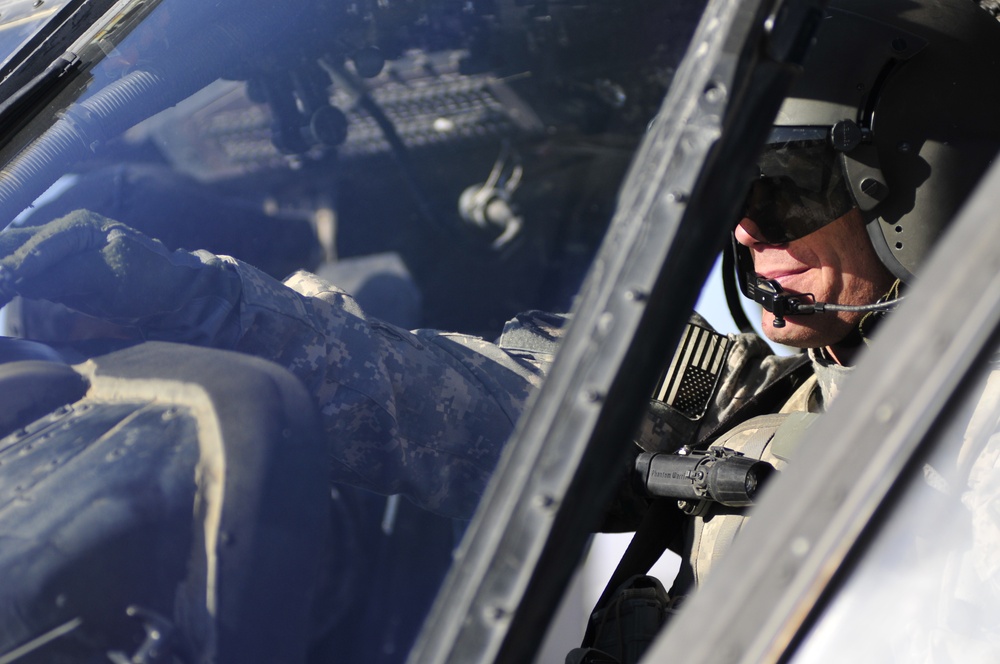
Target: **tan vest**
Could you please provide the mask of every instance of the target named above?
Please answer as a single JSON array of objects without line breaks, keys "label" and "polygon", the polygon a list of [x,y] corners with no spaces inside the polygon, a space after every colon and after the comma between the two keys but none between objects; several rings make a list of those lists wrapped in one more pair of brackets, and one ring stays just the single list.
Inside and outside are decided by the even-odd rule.
[{"label": "tan vest", "polygon": [[[813,375],[799,388],[777,413],[755,417],[735,427],[717,440],[714,444],[740,452],[747,456],[769,462],[779,471],[785,468],[804,431],[818,415],[815,394],[817,389],[817,379]],[[743,513],[712,504],[704,514],[694,518],[693,542],[689,557],[696,584],[702,583],[715,562],[725,556],[747,518]]]}]

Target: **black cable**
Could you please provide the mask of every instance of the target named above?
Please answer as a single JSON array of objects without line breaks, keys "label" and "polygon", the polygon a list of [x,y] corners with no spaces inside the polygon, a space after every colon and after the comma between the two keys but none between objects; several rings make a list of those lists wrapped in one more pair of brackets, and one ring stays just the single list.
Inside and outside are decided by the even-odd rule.
[{"label": "black cable", "polygon": [[806,314],[828,312],[866,312],[889,311],[893,310],[903,301],[904,297],[900,297],[892,300],[865,305],[840,305],[836,304],[819,302],[815,303],[796,303],[793,307],[791,314]]},{"label": "black cable", "polygon": [[735,248],[728,242],[722,253],[722,263],[721,267],[723,287],[728,308],[736,326],[742,333],[753,333],[754,329],[742,306],[742,297],[736,281],[737,277],[735,266]]}]

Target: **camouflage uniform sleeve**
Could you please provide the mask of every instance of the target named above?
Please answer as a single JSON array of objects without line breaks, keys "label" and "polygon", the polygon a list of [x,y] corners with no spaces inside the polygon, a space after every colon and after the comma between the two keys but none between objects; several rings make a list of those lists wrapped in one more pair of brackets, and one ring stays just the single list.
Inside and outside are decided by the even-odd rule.
[{"label": "camouflage uniform sleeve", "polygon": [[284,286],[250,266],[234,261],[243,285],[240,312],[241,335],[235,349],[278,362],[301,379],[316,398],[329,445],[332,479],[387,494],[402,493],[421,506],[452,517],[469,518],[483,491],[506,440],[530,393],[538,386],[547,363],[543,354],[512,353],[476,337],[425,330],[409,332],[365,316],[350,296],[307,272],[294,274]]}]

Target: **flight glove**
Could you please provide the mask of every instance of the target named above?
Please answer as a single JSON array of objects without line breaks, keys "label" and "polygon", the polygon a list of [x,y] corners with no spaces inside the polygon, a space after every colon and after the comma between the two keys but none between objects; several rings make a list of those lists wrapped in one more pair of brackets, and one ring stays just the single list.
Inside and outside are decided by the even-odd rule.
[{"label": "flight glove", "polygon": [[121,223],[85,210],[78,210],[41,226],[11,226],[0,233],[0,304],[6,304],[14,295],[57,302],[83,313],[118,324],[138,327],[145,338],[230,347],[240,335],[239,308],[241,282],[233,264],[207,252],[170,251],[162,244]]}]

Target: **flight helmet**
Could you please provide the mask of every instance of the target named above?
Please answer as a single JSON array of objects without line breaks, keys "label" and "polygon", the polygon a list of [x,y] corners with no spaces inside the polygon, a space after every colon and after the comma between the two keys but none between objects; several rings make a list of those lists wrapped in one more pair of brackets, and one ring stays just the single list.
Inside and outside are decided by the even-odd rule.
[{"label": "flight helmet", "polygon": [[877,256],[896,277],[908,282],[1000,149],[1000,23],[971,0],[834,0],[828,8],[797,79],[779,111],[765,148],[758,161],[759,175],[747,199],[746,215],[756,222],[769,241],[782,242],[801,237],[838,218],[855,206],[861,210]]}]

